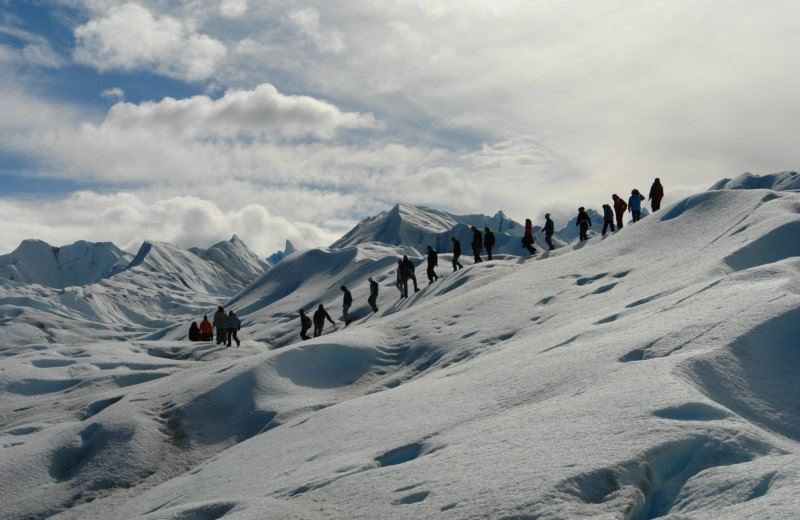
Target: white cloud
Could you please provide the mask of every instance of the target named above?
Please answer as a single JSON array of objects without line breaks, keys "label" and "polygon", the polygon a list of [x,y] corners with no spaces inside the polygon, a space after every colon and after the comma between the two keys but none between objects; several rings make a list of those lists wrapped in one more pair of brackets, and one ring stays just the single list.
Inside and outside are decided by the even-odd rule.
[{"label": "white cloud", "polygon": [[126,3],[111,8],[98,18],[93,19],[75,29],[76,45],[73,56],[77,62],[92,66],[101,71],[149,69],[168,76],[193,81],[206,79],[211,76],[226,54],[226,48],[221,42],[206,35],[194,32],[189,26],[178,19],[166,15],[156,16],[137,3]]},{"label": "white cloud", "polygon": [[11,63],[15,65],[30,66],[49,68],[61,68],[64,64],[64,59],[53,48],[49,41],[43,37],[10,24],[6,23],[0,26],[0,34],[20,43],[20,46],[0,45],[0,61]]},{"label": "white cloud", "polygon": [[319,49],[325,52],[336,54],[342,53],[346,47],[341,32],[324,27],[320,22],[320,18],[319,11],[312,7],[306,7],[301,9],[296,9],[288,13],[287,18],[290,23],[294,26],[299,33],[310,41]]},{"label": "white cloud", "polygon": [[237,18],[245,14],[247,10],[248,4],[247,0],[222,0],[220,3],[220,14],[226,18]]},{"label": "white cloud", "polygon": [[124,100],[125,94],[124,90],[118,87],[114,87],[112,88],[106,89],[101,92],[101,97],[108,100],[116,102]]}]

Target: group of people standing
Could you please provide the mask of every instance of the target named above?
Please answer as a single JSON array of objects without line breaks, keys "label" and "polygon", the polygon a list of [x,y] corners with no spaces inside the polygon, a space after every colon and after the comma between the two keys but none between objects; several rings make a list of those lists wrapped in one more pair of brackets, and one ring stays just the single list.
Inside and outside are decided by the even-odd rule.
[{"label": "group of people standing", "polygon": [[212,341],[214,336],[214,330],[216,330],[216,344],[224,344],[229,348],[235,340],[237,348],[241,345],[238,336],[238,332],[241,327],[241,322],[237,315],[232,310],[227,314],[222,306],[219,306],[213,318],[213,323],[208,320],[206,314],[198,327],[197,322],[192,322],[190,327],[188,336],[190,341]]},{"label": "group of people standing", "polygon": [[[613,208],[608,204],[603,204],[603,222],[602,235],[605,236],[608,230],[615,232],[623,228],[623,222],[626,211],[630,212],[634,223],[639,221],[641,217],[642,203],[646,198],[637,189],[633,189],[627,203],[616,194],[612,194]],[[648,198],[651,204],[651,209],[654,213],[659,210],[664,196],[664,189],[659,178],[656,178],[651,186]],[[580,241],[588,240],[588,230],[592,224],[591,219],[584,207],[580,207],[576,223],[580,230]]]}]

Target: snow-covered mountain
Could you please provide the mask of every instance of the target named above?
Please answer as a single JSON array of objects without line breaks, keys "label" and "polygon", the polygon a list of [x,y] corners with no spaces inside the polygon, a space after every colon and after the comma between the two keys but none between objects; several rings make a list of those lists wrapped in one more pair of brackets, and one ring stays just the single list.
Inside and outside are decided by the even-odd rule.
[{"label": "snow-covered mountain", "polygon": [[[213,262],[235,279],[244,287],[270,268],[270,264],[262,260],[253,252],[247,246],[238,236],[234,235],[229,241],[222,241],[205,250],[197,248],[190,249],[190,251],[205,260]],[[291,244],[287,242],[287,246],[291,246]]]},{"label": "snow-covered mountain", "polygon": [[0,256],[0,278],[24,284],[36,284],[60,288],[76,285],[83,285],[96,282],[120,271],[131,261],[132,256],[118,248],[112,243],[95,243],[80,241],[70,245],[55,247],[39,240],[25,240],[11,253]]},{"label": "snow-covered mountain", "polygon": [[267,259],[268,265],[274,266],[285,258],[293,253],[297,250],[294,245],[291,241],[287,239],[283,250],[277,251],[269,256]]},{"label": "snow-covered mountain", "polygon": [[771,174],[763,175],[756,175],[749,173],[744,173],[732,179],[723,179],[714,184],[711,189],[715,190],[724,189],[760,189],[783,190],[796,190],[800,189],[800,174],[796,171],[784,171]]},{"label": "snow-covered mountain", "polygon": [[[424,269],[417,270],[421,291],[401,300],[393,285],[394,261],[413,248],[365,241],[343,247],[296,252],[256,279],[228,302],[244,319],[241,349],[180,341],[164,328],[160,340],[10,341],[20,306],[46,309],[37,292],[58,292],[40,285],[1,284],[0,314],[7,344],[0,346],[0,501],[6,518],[368,518],[707,519],[794,518],[800,507],[800,416],[796,413],[800,290],[800,192],[719,189],[690,196],[617,233],[530,259],[507,255],[452,273],[443,254],[437,283],[423,283]],[[167,283],[152,273],[166,268],[188,277],[184,253],[153,243],[138,265],[99,283],[64,291],[109,289],[95,311],[124,296],[114,281]],[[296,309],[324,303],[334,318],[339,318],[342,283],[353,289],[355,321],[347,327],[327,325],[324,337],[290,344],[299,331]],[[167,308],[155,295],[198,296],[202,283],[186,281],[197,289],[156,288],[128,311],[134,315],[150,305]],[[367,276],[380,281],[379,312],[366,313]],[[85,319],[72,328],[88,331],[97,324]],[[39,315],[48,331],[58,316]]]}]

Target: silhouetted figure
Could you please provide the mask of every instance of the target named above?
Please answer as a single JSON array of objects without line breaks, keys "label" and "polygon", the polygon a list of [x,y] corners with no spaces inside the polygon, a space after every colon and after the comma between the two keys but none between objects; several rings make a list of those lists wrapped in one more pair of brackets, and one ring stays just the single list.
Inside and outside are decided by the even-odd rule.
[{"label": "silhouetted figure", "polygon": [[205,314],[199,327],[200,337],[200,341],[209,341],[213,340],[213,327],[211,323]]},{"label": "silhouetted figure", "polygon": [[612,199],[614,203],[614,212],[615,210],[617,229],[620,230],[623,228],[623,224],[624,216],[628,206],[625,201],[616,194],[612,194]]},{"label": "silhouetted figure", "polygon": [[305,313],[304,309],[300,309],[299,314],[301,322],[301,331],[300,336],[303,341],[309,339],[307,332],[311,328],[312,324],[312,320]]},{"label": "silhouetted figure", "polygon": [[378,312],[377,300],[379,293],[379,284],[371,278],[367,279],[369,280],[370,295],[368,299],[368,303],[370,306],[373,312]]},{"label": "silhouetted figure", "polygon": [[403,290],[403,270],[402,259],[399,259],[396,271],[396,286],[400,292],[401,298],[402,298],[404,293]]},{"label": "silhouetted figure", "polygon": [[192,322],[189,329],[188,336],[189,341],[195,342],[196,341],[200,341],[200,331],[197,322]]},{"label": "silhouetted figure", "polygon": [[438,279],[438,275],[436,274],[435,269],[438,265],[438,253],[431,246],[427,246],[427,275],[429,282],[429,284]]},{"label": "silhouetted figure", "polygon": [[227,326],[227,318],[223,307],[219,305],[218,309],[214,315],[213,321],[213,325],[216,330],[216,342],[218,345],[226,342],[227,338],[226,330]]},{"label": "silhouetted figure", "polygon": [[653,183],[650,189],[649,195],[649,199],[651,202],[651,208],[653,212],[658,211],[660,208],[661,202],[664,196],[664,190],[659,178],[656,178]]},{"label": "silhouetted figure", "polygon": [[462,253],[461,244],[459,240],[455,237],[450,237],[453,244],[453,256],[452,260],[453,272],[463,268],[463,265],[460,264],[459,259]]},{"label": "silhouetted figure", "polygon": [[610,228],[611,232],[615,232],[615,228],[614,219],[615,215],[610,205],[604,203],[603,208],[603,224],[602,235],[605,236],[608,229]]},{"label": "silhouetted figure", "polygon": [[408,281],[412,280],[415,293],[419,291],[415,274],[415,268],[413,262],[406,256],[404,256],[401,262],[402,281],[403,285],[402,287],[403,291],[402,297],[408,297]]},{"label": "silhouetted figure", "polygon": [[352,305],[353,298],[351,293],[343,284],[340,288],[343,293],[343,319],[346,325],[350,324],[349,314],[349,310]]},{"label": "silhouetted figure", "polygon": [[335,323],[327,312],[324,308],[323,304],[319,304],[318,308],[315,312],[313,316],[314,333],[314,337],[318,337],[322,334],[326,319],[333,325],[335,326]]},{"label": "silhouetted figure", "polygon": [[545,216],[545,224],[544,228],[545,242],[547,243],[549,250],[553,250],[554,246],[552,241],[552,237],[554,233],[554,223],[551,218],[548,212]]},{"label": "silhouetted figure", "polygon": [[533,225],[531,219],[525,219],[525,231],[522,240],[523,247],[533,256],[536,252],[534,245],[533,230]]},{"label": "silhouetted figure", "polygon": [[492,250],[495,244],[495,237],[490,227],[484,227],[484,247],[487,252],[488,260],[492,260]]},{"label": "silhouetted figure", "polygon": [[483,245],[482,235],[479,229],[478,230],[475,226],[471,226],[473,237],[471,244],[472,249],[474,257],[474,262],[478,263],[482,262],[480,255]]},{"label": "silhouetted figure", "polygon": [[636,189],[633,189],[631,193],[628,203],[628,209],[631,213],[633,222],[637,222],[640,220],[641,212],[641,204],[644,200],[644,196]]},{"label": "silhouetted figure", "polygon": [[590,217],[586,211],[584,207],[579,207],[578,214],[576,224],[580,229],[580,241],[584,241],[588,240],[588,228],[591,227],[591,221]]},{"label": "silhouetted figure", "polygon": [[240,341],[238,337],[238,332],[241,327],[241,322],[234,312],[230,311],[227,318],[227,341],[226,346],[230,348],[232,344],[232,340],[236,342],[237,347],[241,346],[240,345]]}]

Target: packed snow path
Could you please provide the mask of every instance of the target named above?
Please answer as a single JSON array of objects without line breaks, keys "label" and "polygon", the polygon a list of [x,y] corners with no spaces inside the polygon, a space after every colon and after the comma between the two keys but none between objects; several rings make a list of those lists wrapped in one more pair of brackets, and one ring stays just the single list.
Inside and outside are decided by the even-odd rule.
[{"label": "packed snow path", "polygon": [[[40,517],[60,511],[59,518],[526,518],[549,519],[576,518],[792,518],[800,508],[800,428],[798,372],[800,365],[800,194],[755,190],[708,192],[693,196],[609,237],[565,248],[537,260],[502,259],[464,268],[402,302],[383,287],[379,312],[324,337],[270,351],[251,339],[238,350],[166,341],[88,344],[81,347],[5,346],[0,382],[5,391],[0,410],[0,501],[8,518]],[[255,316],[275,303],[264,277],[239,299],[252,318],[247,338],[267,334]],[[333,292],[342,281],[338,278],[326,281]]]}]

